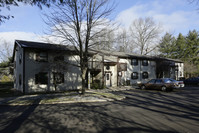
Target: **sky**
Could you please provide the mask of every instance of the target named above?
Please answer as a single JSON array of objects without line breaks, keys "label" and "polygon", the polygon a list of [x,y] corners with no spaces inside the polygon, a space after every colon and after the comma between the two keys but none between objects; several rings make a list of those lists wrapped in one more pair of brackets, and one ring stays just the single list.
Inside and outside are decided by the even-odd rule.
[{"label": "sky", "polygon": [[[162,24],[162,34],[168,32],[176,36],[180,33],[185,35],[191,30],[195,29],[199,32],[199,10],[197,10],[199,7],[195,3],[191,4],[186,0],[114,0],[117,5],[114,11],[111,16],[112,20],[120,24],[124,28],[128,29],[134,20],[139,18],[152,17],[156,23]],[[11,7],[10,11],[4,8],[2,8],[1,14],[10,14],[14,16],[14,18],[6,21],[6,22],[0,25],[0,47],[3,41],[9,42],[13,47],[14,43],[14,40],[40,41],[43,41],[42,37],[45,36],[45,32],[48,28],[43,20],[44,16],[41,14],[45,11],[47,12],[48,10],[41,10],[37,7],[32,7],[28,5],[21,5],[18,7]]]}]

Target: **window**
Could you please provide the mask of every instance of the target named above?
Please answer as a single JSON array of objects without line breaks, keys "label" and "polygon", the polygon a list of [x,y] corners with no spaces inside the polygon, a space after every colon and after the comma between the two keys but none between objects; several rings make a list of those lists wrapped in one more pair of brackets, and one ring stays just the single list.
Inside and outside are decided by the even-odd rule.
[{"label": "window", "polygon": [[138,64],[138,59],[132,59],[131,61],[131,65],[137,66]]},{"label": "window", "polygon": [[182,72],[180,70],[180,76],[182,76]]},{"label": "window", "polygon": [[108,66],[110,65],[106,66],[106,70],[110,70],[110,66]]},{"label": "window", "polygon": [[54,82],[53,80],[54,84],[59,84],[64,83],[64,74],[60,73],[53,73],[53,78]]},{"label": "window", "polygon": [[148,72],[143,72],[142,74],[142,78],[145,79],[149,78],[148,77]]},{"label": "window", "polygon": [[36,53],[36,61],[47,62],[48,60],[48,56],[47,52],[38,52],[40,53]]},{"label": "window", "polygon": [[148,82],[148,83],[153,84],[155,83],[155,79],[153,79]]},{"label": "window", "polygon": [[22,60],[22,54],[20,54],[19,57],[19,64],[21,64]]},{"label": "window", "polygon": [[138,73],[137,72],[133,72],[131,75],[131,79],[138,79]]},{"label": "window", "polygon": [[19,85],[21,85],[22,81],[21,77],[21,73],[19,76]]},{"label": "window", "polygon": [[64,61],[64,56],[56,56],[54,59],[54,61]]},{"label": "window", "polygon": [[142,65],[144,66],[148,66],[148,60],[142,60]]},{"label": "window", "polygon": [[162,80],[161,79],[157,79],[156,82],[156,84],[161,84],[162,82]]},{"label": "window", "polygon": [[46,72],[41,72],[35,75],[35,84],[48,84],[48,73]]},{"label": "window", "polygon": [[164,79],[164,81],[163,79],[164,83],[171,83],[173,81],[170,79]]},{"label": "window", "polygon": [[107,74],[107,80],[111,79],[109,78],[109,74]]},{"label": "window", "polygon": [[119,66],[118,70],[119,68],[119,71],[127,71],[127,63],[120,63]]}]

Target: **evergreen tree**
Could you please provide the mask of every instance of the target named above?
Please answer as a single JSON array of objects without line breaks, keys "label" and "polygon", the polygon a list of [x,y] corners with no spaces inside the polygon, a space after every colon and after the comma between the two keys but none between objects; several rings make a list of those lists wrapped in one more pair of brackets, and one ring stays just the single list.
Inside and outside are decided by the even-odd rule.
[{"label": "evergreen tree", "polygon": [[184,53],[185,53],[186,49],[186,39],[180,32],[179,34],[176,41],[175,47],[176,49],[175,48],[176,52],[175,58],[177,59],[180,59],[185,60],[186,57]]},{"label": "evergreen tree", "polygon": [[175,51],[175,45],[176,41],[175,36],[174,38],[171,34],[167,33],[162,37],[162,38],[159,44],[159,51],[161,52],[161,56],[166,57],[172,58],[176,55],[175,54],[176,49]]},{"label": "evergreen tree", "polygon": [[186,38],[186,49],[185,53],[184,53],[187,59],[188,60],[193,62],[194,63],[198,63],[193,61],[195,60],[195,57],[196,59],[198,54],[199,48],[199,33],[195,30],[192,31],[189,31],[189,32]]}]

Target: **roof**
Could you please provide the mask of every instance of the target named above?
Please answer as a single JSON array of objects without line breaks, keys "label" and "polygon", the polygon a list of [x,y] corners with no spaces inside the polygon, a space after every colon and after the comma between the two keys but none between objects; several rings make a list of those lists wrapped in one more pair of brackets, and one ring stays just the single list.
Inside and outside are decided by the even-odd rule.
[{"label": "roof", "polygon": [[183,61],[176,59],[167,58],[155,56],[144,55],[140,55],[131,53],[121,52],[114,51],[100,50],[95,50],[93,51],[99,52],[105,55],[118,56],[116,57],[125,58],[133,58],[142,59],[157,60],[161,60],[172,61],[182,63]]},{"label": "roof", "polygon": [[20,40],[16,40],[15,43],[19,45],[20,47],[25,48],[35,48],[39,49],[54,50],[58,50],[71,51],[75,51],[75,47],[67,45],[54,44],[46,43],[38,42],[24,41]]},{"label": "roof", "polygon": [[[158,60],[162,60],[178,62],[183,62],[180,60],[168,58],[164,58],[155,56],[144,55],[140,55],[131,53],[121,52],[114,51],[100,50],[90,49],[89,52],[91,54],[95,54],[100,53],[101,55],[114,56],[122,58],[136,58],[141,59]],[[38,49],[53,50],[57,50],[70,51],[74,51],[76,50],[74,46],[65,45],[57,44],[46,43],[38,42],[25,41],[21,40],[16,40],[15,43],[15,48],[17,44],[18,45],[23,48],[34,48]],[[14,59],[15,49],[14,47],[13,55],[13,59]]]}]

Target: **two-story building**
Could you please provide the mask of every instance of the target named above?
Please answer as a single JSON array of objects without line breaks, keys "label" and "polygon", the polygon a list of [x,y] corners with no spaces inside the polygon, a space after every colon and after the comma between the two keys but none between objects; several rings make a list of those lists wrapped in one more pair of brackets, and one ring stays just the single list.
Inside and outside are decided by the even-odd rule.
[{"label": "two-story building", "polygon": [[[14,88],[24,93],[41,92],[56,91],[75,90],[81,88],[81,72],[79,66],[79,58],[76,51],[74,47],[54,44],[35,42],[24,41],[16,40],[15,43],[13,52],[14,74]],[[139,82],[146,82],[151,79],[156,78],[166,77],[171,78],[178,79],[184,75],[183,70],[183,62],[176,60],[166,58],[162,58],[151,56],[147,56],[131,54],[122,52],[117,52],[100,50],[89,50],[89,57],[87,77],[88,84],[88,88],[90,88],[90,84],[92,84],[97,81],[101,86],[105,87],[124,85],[130,85],[135,84]]]}]

